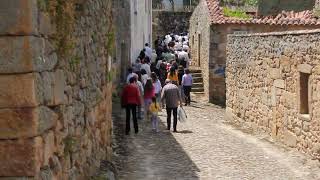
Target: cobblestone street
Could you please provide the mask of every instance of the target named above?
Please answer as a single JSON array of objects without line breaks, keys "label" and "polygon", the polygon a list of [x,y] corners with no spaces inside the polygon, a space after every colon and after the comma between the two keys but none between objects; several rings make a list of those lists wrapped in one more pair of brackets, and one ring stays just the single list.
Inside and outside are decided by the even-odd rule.
[{"label": "cobblestone street", "polygon": [[150,179],[154,180],[171,179],[228,179],[287,180],[301,179],[302,180],[320,179],[318,166],[317,162],[311,160],[296,152],[274,144],[266,140],[266,136],[260,135],[251,135],[236,129],[229,125],[224,123],[224,109],[203,104],[193,103],[192,106],[184,107],[189,117],[187,123],[178,123],[178,129],[179,133],[173,133],[165,130],[166,120],[165,110],[161,115],[161,132],[157,134],[151,131],[151,123],[148,121],[139,121],[140,132],[137,136],[132,133],[128,136],[124,136],[124,112],[119,110],[114,113],[120,115],[114,117],[114,158],[118,171],[118,175],[120,179],[133,180]]}]

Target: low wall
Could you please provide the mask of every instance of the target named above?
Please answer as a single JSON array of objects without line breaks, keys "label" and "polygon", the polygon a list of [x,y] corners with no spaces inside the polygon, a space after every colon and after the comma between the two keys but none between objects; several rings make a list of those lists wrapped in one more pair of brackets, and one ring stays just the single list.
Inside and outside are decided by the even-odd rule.
[{"label": "low wall", "polygon": [[111,60],[110,55],[112,44],[110,29],[112,21],[111,12],[111,0],[96,0],[70,1],[16,0],[1,0],[0,5],[2,20],[0,28],[0,179],[29,177],[27,179],[86,179],[96,171],[100,164],[100,160],[110,160],[111,154],[111,85],[110,74]]},{"label": "low wall", "polygon": [[320,148],[320,110],[320,53],[319,49],[320,41],[320,30],[313,30],[309,31],[284,32],[246,35],[239,35],[228,36],[227,49],[227,68],[226,72],[227,96],[227,119],[236,123],[250,125],[253,129],[267,132],[275,139],[282,142],[288,146],[296,148],[313,156],[319,158]]}]

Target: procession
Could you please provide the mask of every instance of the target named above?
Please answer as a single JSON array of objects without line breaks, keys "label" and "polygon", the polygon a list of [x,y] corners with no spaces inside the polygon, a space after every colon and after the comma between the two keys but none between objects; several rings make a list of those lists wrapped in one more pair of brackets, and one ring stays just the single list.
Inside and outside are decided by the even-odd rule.
[{"label": "procession", "polygon": [[164,37],[158,37],[154,42],[155,49],[152,49],[148,43],[146,43],[144,49],[142,49],[139,55],[131,67],[128,68],[126,82],[121,95],[121,105],[126,111],[126,134],[129,135],[130,131],[130,120],[132,116],[134,131],[137,135],[139,131],[138,124],[138,120],[150,120],[154,132],[159,132],[159,120],[158,113],[165,109],[167,114],[167,130],[171,130],[171,117],[173,117],[173,132],[177,132],[177,127],[178,119],[183,122],[186,117],[185,111],[183,109],[183,105],[187,106],[191,104],[191,98],[190,94],[192,89],[193,79],[189,69],[190,58],[189,49],[189,41],[188,33],[183,33],[179,34],[169,34]]}]

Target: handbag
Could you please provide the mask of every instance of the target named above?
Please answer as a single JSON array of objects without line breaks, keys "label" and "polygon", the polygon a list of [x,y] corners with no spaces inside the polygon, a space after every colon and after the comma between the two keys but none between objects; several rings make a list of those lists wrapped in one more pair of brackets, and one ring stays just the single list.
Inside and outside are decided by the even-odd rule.
[{"label": "handbag", "polygon": [[178,119],[181,123],[185,123],[187,119],[187,115],[185,111],[182,107],[178,107]]}]

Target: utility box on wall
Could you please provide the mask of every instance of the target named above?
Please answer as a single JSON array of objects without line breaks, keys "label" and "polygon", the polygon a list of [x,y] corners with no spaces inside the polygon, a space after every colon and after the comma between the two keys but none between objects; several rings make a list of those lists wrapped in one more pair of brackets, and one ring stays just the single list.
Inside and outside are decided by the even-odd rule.
[{"label": "utility box on wall", "polygon": [[258,15],[266,16],[269,15],[274,15],[280,13],[282,12],[280,11],[293,11],[297,12],[307,10],[312,10],[315,4],[315,0],[259,0]]}]

